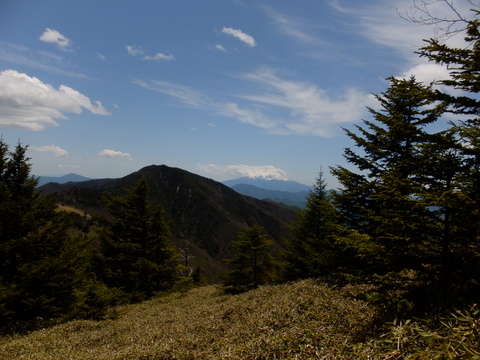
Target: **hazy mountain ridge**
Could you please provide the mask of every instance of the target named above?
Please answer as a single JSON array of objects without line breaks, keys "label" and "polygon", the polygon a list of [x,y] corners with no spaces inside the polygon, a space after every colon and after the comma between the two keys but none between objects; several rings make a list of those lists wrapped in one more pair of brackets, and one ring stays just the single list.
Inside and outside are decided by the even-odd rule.
[{"label": "hazy mountain ridge", "polygon": [[239,184],[252,185],[262,189],[271,190],[281,191],[293,193],[298,192],[309,191],[310,187],[306,185],[302,184],[298,182],[286,179],[280,180],[275,178],[265,177],[243,177],[231,180],[223,181],[222,183],[227,186],[232,187]]},{"label": "hazy mountain ridge", "polygon": [[73,173],[70,173],[65,175],[56,177],[52,176],[39,176],[39,179],[38,186],[41,186],[51,182],[62,184],[70,182],[74,182],[87,181],[92,179]]},{"label": "hazy mountain ridge", "polygon": [[230,187],[241,194],[263,200],[267,199],[290,206],[301,208],[305,207],[306,198],[310,191],[291,192],[276,190],[270,190],[262,188],[252,185],[245,184],[241,184],[237,184]]}]

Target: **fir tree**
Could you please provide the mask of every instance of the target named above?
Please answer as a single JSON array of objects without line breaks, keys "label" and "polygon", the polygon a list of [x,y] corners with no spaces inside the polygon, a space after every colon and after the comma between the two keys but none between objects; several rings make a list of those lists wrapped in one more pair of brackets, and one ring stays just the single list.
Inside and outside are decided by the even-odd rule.
[{"label": "fir tree", "polygon": [[274,242],[269,240],[264,228],[259,225],[254,225],[239,233],[237,240],[231,241],[236,251],[236,256],[232,259],[226,260],[234,269],[226,275],[226,285],[235,287],[239,289],[250,289],[266,283],[271,278],[274,267],[273,260],[271,256],[271,248]]},{"label": "fir tree", "polygon": [[105,223],[100,235],[101,246],[105,264],[104,278],[107,285],[123,290],[132,301],[142,300],[151,296],[157,291],[163,290],[174,284],[178,262],[178,257],[169,240],[170,230],[164,218],[163,210],[160,205],[152,203],[148,198],[149,187],[146,179],[142,178],[131,190],[126,190],[126,197],[116,196],[107,200],[108,208],[113,219]]},{"label": "fir tree", "polygon": [[293,235],[292,239],[286,240],[287,244],[285,278],[290,280],[313,277],[325,276],[335,269],[337,261],[337,255],[332,236],[335,232],[336,222],[336,211],[330,201],[326,188],[326,183],[321,170],[312,190],[307,197],[306,202],[306,208],[302,209],[297,212],[297,220],[291,224],[291,230]]},{"label": "fir tree", "polygon": [[[437,190],[437,194],[432,194],[445,209],[444,214],[445,219],[443,228],[445,236],[444,245],[444,274],[455,272],[464,281],[472,279],[478,282],[480,278],[471,275],[480,273],[480,244],[478,240],[480,236],[480,123],[478,116],[480,109],[480,101],[477,95],[480,90],[480,23],[478,19],[467,21],[465,41],[466,46],[455,48],[436,39],[430,39],[425,46],[420,49],[419,54],[438,64],[446,65],[449,70],[450,77],[437,82],[456,91],[438,93],[438,99],[448,106],[447,111],[457,118],[456,122],[451,121],[451,138],[449,151],[442,156],[448,164],[447,169],[441,176],[442,180],[441,186],[432,188]],[[480,14],[480,10],[471,10],[476,17]]]},{"label": "fir tree", "polygon": [[376,121],[364,121],[365,127],[357,126],[358,133],[345,131],[361,150],[358,154],[350,149],[345,149],[345,159],[357,168],[357,172],[338,166],[331,171],[339,180],[343,187],[341,192],[334,194],[335,203],[341,214],[341,220],[345,227],[336,237],[336,243],[344,249],[351,261],[345,264],[345,272],[367,278],[374,278],[384,284],[403,286],[413,274],[420,276],[430,274],[433,266],[437,266],[438,258],[442,245],[437,233],[440,216],[426,195],[431,186],[436,172],[442,166],[433,162],[433,153],[446,151],[448,146],[443,133],[429,134],[428,125],[435,123],[445,111],[444,103],[436,103],[435,91],[419,83],[413,78],[402,80],[391,78],[391,85],[388,90],[377,97],[382,109],[378,111],[369,109]]},{"label": "fir tree", "polygon": [[59,318],[70,314],[78,300],[75,292],[83,286],[89,259],[85,255],[86,243],[70,237],[67,232],[70,223],[66,217],[56,211],[56,203],[54,197],[41,195],[35,189],[38,180],[31,176],[29,158],[25,156],[27,148],[19,143],[11,153],[6,143],[0,138],[0,259],[0,322],[9,325],[19,321],[27,323],[35,319]]}]

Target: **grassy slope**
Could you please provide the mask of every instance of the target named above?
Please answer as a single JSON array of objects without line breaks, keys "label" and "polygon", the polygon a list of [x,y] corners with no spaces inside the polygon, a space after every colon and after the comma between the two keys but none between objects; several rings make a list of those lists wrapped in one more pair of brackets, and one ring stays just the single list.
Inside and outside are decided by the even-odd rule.
[{"label": "grassy slope", "polygon": [[277,286],[268,286],[236,296],[226,295],[213,286],[194,289],[184,294],[178,293],[139,304],[120,308],[118,319],[98,322],[90,321],[74,321],[48,329],[37,331],[25,336],[16,336],[0,339],[0,359],[161,359],[311,359],[356,359],[360,357],[352,355],[352,346],[369,326],[374,314],[373,310],[362,302],[345,297],[340,293],[312,280],[305,280],[297,283]]},{"label": "grassy slope", "polygon": [[309,279],[292,284],[263,287],[254,291],[234,296],[225,295],[214,286],[198,288],[185,293],[177,293],[140,304],[117,308],[119,316],[114,320],[96,321],[73,321],[55,327],[34,332],[28,335],[19,335],[0,338],[0,360],[27,359],[33,360],[60,359],[144,360],[149,359],[384,359],[392,360],[409,359],[480,359],[480,310],[475,305],[469,310],[459,311],[432,324],[421,322],[406,322],[394,325],[381,337],[365,339],[366,335],[371,335],[374,310],[365,303],[343,296],[359,289],[348,287],[337,291]]}]

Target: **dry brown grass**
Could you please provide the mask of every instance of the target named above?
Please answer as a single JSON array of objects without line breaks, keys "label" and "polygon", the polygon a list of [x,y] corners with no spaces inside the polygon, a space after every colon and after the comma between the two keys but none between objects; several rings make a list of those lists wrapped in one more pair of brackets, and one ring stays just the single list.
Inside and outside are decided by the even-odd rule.
[{"label": "dry brown grass", "polygon": [[83,216],[85,215],[88,220],[89,218],[90,220],[91,216],[90,214],[86,214],[85,211],[81,210],[71,206],[59,204],[57,204],[57,209],[55,210],[60,211],[73,212]]},{"label": "dry brown grass", "polygon": [[118,308],[120,315],[116,320],[94,321],[75,321],[22,336],[18,335],[0,339],[0,359],[33,359],[37,360],[56,359],[217,359],[359,359],[351,351],[357,337],[371,321],[374,315],[372,308],[362,302],[347,298],[335,290],[310,279],[292,284],[265,287],[239,295],[224,295],[220,290],[213,286],[194,289],[184,294],[176,293],[140,304]]}]

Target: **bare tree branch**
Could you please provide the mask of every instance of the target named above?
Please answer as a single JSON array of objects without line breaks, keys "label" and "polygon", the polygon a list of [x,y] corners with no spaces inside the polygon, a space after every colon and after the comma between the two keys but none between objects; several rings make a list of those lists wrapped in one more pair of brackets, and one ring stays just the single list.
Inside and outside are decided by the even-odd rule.
[{"label": "bare tree branch", "polygon": [[[405,20],[423,25],[434,26],[434,38],[440,41],[444,41],[459,33],[464,31],[467,27],[469,21],[472,21],[464,14],[462,14],[454,4],[455,0],[413,0],[413,6],[411,6],[409,10],[402,13],[397,10],[400,17]],[[437,3],[442,3],[451,10],[451,17],[441,17],[433,14],[431,8]],[[472,6],[471,10],[475,16],[479,15],[480,7],[480,0],[462,0],[467,2]]]}]

